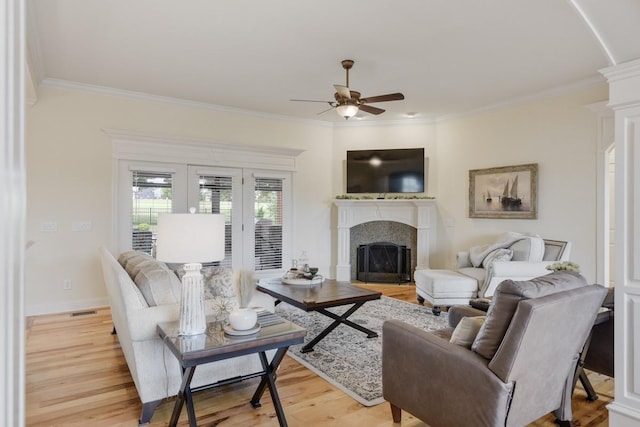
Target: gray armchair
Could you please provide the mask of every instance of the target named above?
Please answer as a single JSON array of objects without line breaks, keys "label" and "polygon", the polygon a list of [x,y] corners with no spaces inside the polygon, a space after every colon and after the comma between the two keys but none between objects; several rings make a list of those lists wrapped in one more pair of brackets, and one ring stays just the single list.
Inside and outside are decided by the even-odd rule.
[{"label": "gray armchair", "polygon": [[458,320],[474,312],[472,307],[452,307],[449,314],[450,328],[431,333],[394,320],[385,322],[383,326],[383,396],[390,404],[394,422],[400,422],[402,409],[429,424],[438,427],[471,425],[478,426],[523,426],[552,411],[563,426],[571,424],[571,394],[577,361],[606,292],[602,286],[588,285],[583,277],[574,273],[557,272],[527,281],[506,280],[498,286],[485,320],[469,348],[449,342]]}]

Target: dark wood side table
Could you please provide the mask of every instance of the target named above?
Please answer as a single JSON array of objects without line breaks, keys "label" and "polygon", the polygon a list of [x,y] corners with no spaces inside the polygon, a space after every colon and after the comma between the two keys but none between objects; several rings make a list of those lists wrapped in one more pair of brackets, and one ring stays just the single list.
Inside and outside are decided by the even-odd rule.
[{"label": "dark wood side table", "polygon": [[[214,387],[250,378],[261,377],[261,380],[250,402],[254,408],[260,407],[260,399],[268,385],[280,426],[288,426],[275,384],[275,373],[289,346],[302,343],[306,334],[306,330],[284,319],[279,319],[281,322],[262,327],[256,334],[245,336],[229,336],[225,334],[219,322],[208,323],[207,333],[194,336],[178,336],[178,322],[161,323],[157,327],[158,333],[180,364],[183,372],[182,381],[169,425],[176,426],[183,406],[186,402],[190,426],[197,426],[192,397],[192,392]],[[197,366],[216,361],[255,353],[259,355],[263,371],[228,381],[224,381],[195,389],[190,388],[190,384]],[[278,350],[269,364],[265,351],[274,349]]]},{"label": "dark wood side table", "polygon": [[[344,324],[367,334],[367,338],[373,338],[379,335],[375,332],[347,319],[366,302],[381,298],[381,292],[356,287],[347,282],[339,282],[328,278],[319,284],[311,285],[292,285],[282,283],[280,279],[264,279],[259,282],[257,289],[276,298],[276,303],[285,302],[305,311],[315,311],[335,320],[331,324],[301,349],[302,353],[313,351],[314,346],[340,324]],[[327,308],[339,306],[353,304],[347,311],[340,316],[325,309]]]}]

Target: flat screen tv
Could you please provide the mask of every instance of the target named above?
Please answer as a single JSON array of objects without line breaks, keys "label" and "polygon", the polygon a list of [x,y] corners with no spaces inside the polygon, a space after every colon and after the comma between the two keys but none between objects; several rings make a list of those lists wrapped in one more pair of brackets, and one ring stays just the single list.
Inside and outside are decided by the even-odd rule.
[{"label": "flat screen tv", "polygon": [[347,193],[424,193],[424,175],[425,163],[424,148],[410,148],[406,149],[359,150],[347,151],[346,171],[347,179]]}]

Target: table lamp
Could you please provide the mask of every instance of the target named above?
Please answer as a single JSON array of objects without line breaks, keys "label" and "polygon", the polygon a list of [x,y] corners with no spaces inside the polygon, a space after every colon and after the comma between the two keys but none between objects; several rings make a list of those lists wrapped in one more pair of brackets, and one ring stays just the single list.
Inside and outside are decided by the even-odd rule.
[{"label": "table lamp", "polygon": [[156,258],[160,261],[172,263],[184,263],[184,269],[185,273],[182,278],[182,284],[179,325],[179,335],[197,335],[206,332],[206,321],[204,307],[203,277],[201,273],[202,262],[210,262],[222,260],[225,256],[225,219],[223,215],[217,214],[195,214],[195,208],[191,208],[189,214],[158,214],[158,220],[156,250]]}]

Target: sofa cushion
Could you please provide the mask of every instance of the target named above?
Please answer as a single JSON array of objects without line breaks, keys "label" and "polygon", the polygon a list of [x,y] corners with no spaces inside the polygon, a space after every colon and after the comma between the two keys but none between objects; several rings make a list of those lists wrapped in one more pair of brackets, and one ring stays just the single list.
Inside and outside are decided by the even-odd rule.
[{"label": "sofa cushion", "polygon": [[535,236],[531,236],[518,240],[509,247],[513,252],[512,260],[516,261],[539,262],[543,260],[545,248],[544,241],[542,238]]},{"label": "sofa cushion", "polygon": [[582,276],[576,273],[564,271],[553,272],[553,273],[526,281],[504,280],[497,288],[488,311],[486,320],[480,329],[470,349],[487,359],[492,359],[496,352],[508,328],[519,302],[524,299],[536,298],[588,285],[586,279]]},{"label": "sofa cushion", "polygon": [[170,270],[160,263],[150,262],[148,261],[140,264],[139,270],[134,279],[134,282],[141,292],[149,306],[154,306],[179,303],[181,296],[181,283],[177,276]]},{"label": "sofa cushion", "polygon": [[474,317],[463,317],[456,326],[450,338],[450,342],[470,349],[480,329],[486,318],[486,316],[476,316]]}]

